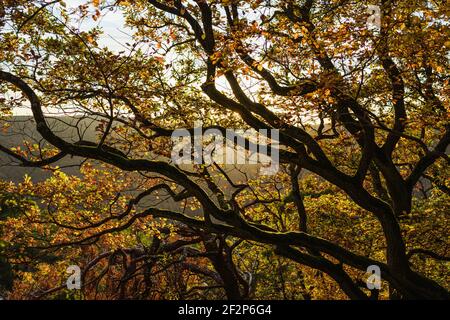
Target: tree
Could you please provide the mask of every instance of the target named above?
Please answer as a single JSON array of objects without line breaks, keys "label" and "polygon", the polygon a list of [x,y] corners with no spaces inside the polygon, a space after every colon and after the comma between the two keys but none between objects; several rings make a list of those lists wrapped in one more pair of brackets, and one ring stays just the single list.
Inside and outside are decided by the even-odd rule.
[{"label": "tree", "polygon": [[[435,198],[448,199],[448,157],[446,153],[450,139],[448,88],[448,14],[443,3],[431,1],[383,1],[379,2],[380,24],[378,31],[367,28],[368,12],[365,4],[342,0],[328,1],[224,1],[137,1],[92,1],[93,7],[82,5],[74,12],[59,1],[48,2],[6,1],[2,10],[2,65],[0,73],[5,95],[16,93],[14,98],[1,101],[4,114],[27,99],[33,114],[33,120],[42,139],[24,151],[0,146],[1,151],[24,166],[47,167],[65,157],[75,156],[110,165],[112,172],[136,177],[138,195],[122,205],[124,211],[109,218],[94,215],[90,223],[52,221],[60,228],[82,231],[81,239],[63,242],[48,238],[46,248],[64,245],[85,245],[109,233],[128,229],[138,220],[164,218],[207,235],[269,245],[278,256],[319,271],[332,278],[350,299],[367,299],[372,297],[356,278],[371,265],[379,266],[383,280],[389,284],[391,298],[449,299],[448,289],[418,271],[412,257],[418,253],[442,260],[448,259],[427,247],[409,248],[402,227],[411,222],[411,214],[419,204]],[[222,130],[232,127],[279,130],[281,171],[276,177],[260,177],[255,185],[267,190],[267,197],[260,197],[250,183],[238,183],[219,165],[199,165],[187,170],[165,160],[171,152],[170,136],[178,127],[193,130],[195,120],[202,120],[207,127]],[[375,258],[341,238],[319,236],[316,228],[325,222],[315,219],[311,226],[308,200],[315,199],[306,193],[302,171],[317,178],[315,183],[324,187],[317,193],[343,212],[346,204],[359,214],[376,219],[382,236],[377,245],[385,244],[384,256]],[[73,18],[98,20],[108,9],[121,11],[133,32],[133,44],[124,44],[124,51],[116,53],[99,46],[100,29],[82,31],[73,27]],[[79,121],[67,125],[77,130],[76,138],[67,139],[53,129],[44,111],[48,107],[58,108],[62,114],[78,110],[77,118],[98,120],[97,137],[86,139]],[[158,203],[139,205],[142,200],[158,190],[165,190],[168,197],[199,209],[200,214],[195,217],[174,209],[163,209]],[[228,297],[241,297],[247,284],[235,278],[237,273],[219,269],[229,265],[220,257],[210,259],[220,276],[233,278],[235,296],[228,291]],[[433,191],[425,191],[422,200],[417,193],[430,183]],[[274,198],[280,184],[284,186],[284,197]],[[332,215],[334,225],[346,218]],[[211,243],[204,247],[213,252],[217,249]],[[419,244],[430,246],[426,240]]]}]

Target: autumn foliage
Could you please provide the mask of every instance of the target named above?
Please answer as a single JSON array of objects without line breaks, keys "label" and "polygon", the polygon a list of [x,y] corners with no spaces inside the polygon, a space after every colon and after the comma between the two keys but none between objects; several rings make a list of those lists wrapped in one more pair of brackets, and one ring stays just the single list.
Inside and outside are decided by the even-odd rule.
[{"label": "autumn foliage", "polygon": [[[373,1],[370,11],[365,1],[329,0],[188,0],[98,0],[71,7],[70,1],[0,1],[0,143],[1,168],[32,168],[47,173],[44,180],[25,175],[20,181],[0,180],[0,296],[15,299],[449,299],[448,246],[449,224],[449,51],[450,47],[449,10],[444,1]],[[172,131],[183,128],[191,131],[199,120],[207,128],[279,129],[280,170],[274,175],[260,175],[252,165],[199,164],[181,167],[171,162]],[[107,38],[100,23],[109,13],[124,18],[127,40]],[[67,266],[76,265],[82,269],[82,289],[67,290]],[[375,265],[381,269],[381,289],[368,290],[366,268]],[[31,116],[19,118],[14,112],[26,108]],[[20,135],[20,144],[11,145],[7,137]]]}]

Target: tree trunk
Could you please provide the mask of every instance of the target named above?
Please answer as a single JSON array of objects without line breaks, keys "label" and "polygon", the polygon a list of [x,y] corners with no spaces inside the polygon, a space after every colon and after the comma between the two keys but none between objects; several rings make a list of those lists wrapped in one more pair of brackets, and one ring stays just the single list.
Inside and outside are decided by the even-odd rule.
[{"label": "tree trunk", "polygon": [[391,298],[396,299],[449,299],[450,296],[447,290],[434,281],[419,274],[411,269],[406,253],[406,248],[401,233],[400,227],[393,212],[388,212],[380,219],[386,240],[387,248],[386,252],[387,264],[390,270],[400,282],[396,283],[391,283],[392,288],[390,290]]}]

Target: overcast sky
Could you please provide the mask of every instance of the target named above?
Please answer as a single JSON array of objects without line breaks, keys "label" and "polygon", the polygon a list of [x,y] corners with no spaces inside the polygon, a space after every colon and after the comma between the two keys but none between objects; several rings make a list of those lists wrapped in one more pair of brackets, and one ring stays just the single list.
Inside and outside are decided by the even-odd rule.
[{"label": "overcast sky", "polygon": [[[112,11],[106,10],[102,10],[101,17],[96,21],[89,16],[82,20],[81,27],[82,30],[88,30],[94,27],[101,27],[104,33],[101,37],[99,43],[100,46],[105,46],[114,51],[120,51],[124,49],[124,47],[120,45],[131,41],[131,32],[133,31],[125,26],[125,20],[122,13],[117,10]],[[86,0],[68,0],[66,3],[68,8],[77,8],[78,6],[87,2]]]}]

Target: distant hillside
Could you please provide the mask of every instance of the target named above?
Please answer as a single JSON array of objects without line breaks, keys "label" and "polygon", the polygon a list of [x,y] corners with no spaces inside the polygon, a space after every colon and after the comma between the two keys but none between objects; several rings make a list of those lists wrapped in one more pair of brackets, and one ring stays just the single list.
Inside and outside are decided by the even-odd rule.
[{"label": "distant hillside", "polygon": [[[48,124],[56,134],[68,141],[75,141],[79,140],[81,135],[83,140],[96,141],[95,132],[95,128],[98,122],[92,120],[67,117],[60,117],[58,118],[48,118]],[[28,116],[15,116],[10,122],[10,126],[6,132],[0,132],[0,144],[7,147],[24,146],[24,140],[33,143],[45,143],[40,135],[37,131],[32,117]],[[19,166],[15,160],[5,154],[0,152],[0,179],[14,182],[18,182],[22,181],[25,174],[29,175],[33,182],[43,181],[51,176],[51,172],[38,168],[30,168]],[[72,175],[80,175],[79,169],[76,165],[80,164],[83,158],[67,156],[54,164],[59,166],[66,173]],[[173,201],[168,201],[159,205],[160,207],[170,209],[178,209],[178,207]],[[151,203],[159,196],[156,191],[153,196],[141,202],[143,206],[147,201]],[[131,194],[135,193],[131,190]]]},{"label": "distant hillside", "polygon": [[[0,144],[8,148],[20,146],[24,146],[24,140],[33,144],[38,143],[45,144],[37,130],[33,118],[29,116],[14,116],[10,122],[10,127],[5,131],[0,131]],[[95,128],[99,122],[93,120],[65,117],[60,117],[56,118],[48,118],[49,125],[55,133],[68,141],[78,141],[81,135],[83,140],[96,141],[95,132]],[[25,174],[29,175],[34,182],[43,181],[51,176],[51,172],[38,168],[29,168],[20,166],[17,161],[0,151],[0,179],[14,182],[18,182],[22,181]],[[253,178],[257,175],[258,169],[257,165],[238,165],[239,171],[230,166],[226,166],[225,169],[234,182],[244,181],[248,178]],[[55,163],[66,173],[73,175],[79,175],[79,168],[75,165],[80,164],[83,159],[78,157],[72,157],[68,156]],[[179,207],[170,201],[160,205],[169,209],[174,209]],[[224,179],[218,183],[228,184]],[[149,197],[148,201],[152,202],[153,197]],[[225,193],[232,192],[229,188]],[[159,193],[155,193],[156,198]]]},{"label": "distant hillside", "polygon": [[[0,144],[7,147],[23,146],[25,141],[34,144],[43,143],[42,138],[37,131],[32,117],[28,116],[16,116],[9,122],[10,126],[6,131],[0,131]],[[49,126],[61,137],[69,141],[73,141],[77,140],[78,132],[87,140],[94,140],[96,122],[88,119],[81,120],[76,118],[63,117],[57,118],[48,118]],[[37,168],[27,168],[19,166],[17,162],[10,157],[3,153],[0,153],[0,179],[9,180],[15,182],[21,181],[26,173],[31,177],[33,181],[40,181],[44,180],[50,176],[50,172]],[[69,174],[78,174],[78,168],[72,166],[78,164],[83,159],[76,157],[66,157],[55,164],[61,167],[67,167],[63,170]],[[78,130],[73,126],[78,125]]]},{"label": "distant hillside", "polygon": [[[58,117],[48,118],[49,125],[56,134],[68,141],[78,141],[81,136],[83,140],[96,141],[95,131],[98,121],[90,119],[82,119],[74,117]],[[30,116],[15,116],[10,122],[10,126],[6,132],[0,131],[0,144],[7,147],[23,146],[25,140],[32,144],[41,143],[45,143],[36,129],[34,119]],[[0,179],[9,180],[15,182],[21,181],[24,175],[28,174],[33,181],[42,181],[49,177],[50,173],[39,168],[27,168],[19,166],[17,161],[3,153],[0,153]],[[78,168],[73,166],[80,163],[82,159],[78,157],[72,157],[68,156],[63,159],[55,163],[63,169],[63,171],[69,174],[78,174]],[[258,174],[258,165],[242,165],[237,165],[241,171],[251,178]],[[231,170],[230,175],[233,179],[242,180],[246,176],[237,170],[232,170],[232,166],[226,166],[228,172]]]}]

